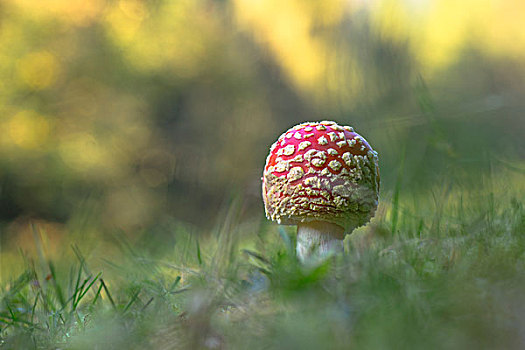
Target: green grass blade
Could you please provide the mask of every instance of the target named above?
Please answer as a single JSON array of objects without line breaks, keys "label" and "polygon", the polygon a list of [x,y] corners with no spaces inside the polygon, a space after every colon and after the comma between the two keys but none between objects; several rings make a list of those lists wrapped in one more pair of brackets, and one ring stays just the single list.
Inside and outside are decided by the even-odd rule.
[{"label": "green grass blade", "polygon": [[105,292],[108,297],[108,298],[114,309],[116,309],[116,305],[103,279],[100,279],[102,285]]}]

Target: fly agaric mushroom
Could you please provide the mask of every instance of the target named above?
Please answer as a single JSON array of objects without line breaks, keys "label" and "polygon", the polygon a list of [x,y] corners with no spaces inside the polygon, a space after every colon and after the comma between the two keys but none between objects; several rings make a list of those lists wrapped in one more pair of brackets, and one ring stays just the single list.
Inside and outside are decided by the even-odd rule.
[{"label": "fly agaric mushroom", "polygon": [[378,193],[380,180],[377,154],[363,137],[356,133],[352,127],[339,125],[331,121],[302,123],[284,132],[271,147],[264,169],[262,181],[262,192],[267,218],[280,224],[297,225],[297,244],[296,251],[301,262],[312,261],[324,258],[335,252],[343,250],[343,238],[356,228],[367,223],[375,213],[378,203]]}]

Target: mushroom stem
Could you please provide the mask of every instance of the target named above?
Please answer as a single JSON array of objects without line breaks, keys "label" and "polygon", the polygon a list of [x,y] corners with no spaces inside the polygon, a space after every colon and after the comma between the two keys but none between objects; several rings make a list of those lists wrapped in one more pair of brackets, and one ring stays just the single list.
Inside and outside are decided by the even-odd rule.
[{"label": "mushroom stem", "polygon": [[309,222],[303,222],[298,224],[297,239],[296,253],[300,261],[304,263],[321,261],[335,253],[343,252],[344,229],[340,226],[332,223],[321,221],[313,221]]}]

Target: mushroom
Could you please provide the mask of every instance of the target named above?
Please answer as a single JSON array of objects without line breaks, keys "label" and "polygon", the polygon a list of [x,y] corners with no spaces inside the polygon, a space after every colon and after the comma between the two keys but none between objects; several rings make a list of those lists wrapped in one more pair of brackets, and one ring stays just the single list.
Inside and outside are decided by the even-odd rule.
[{"label": "mushroom", "polygon": [[377,154],[363,137],[356,133],[352,127],[339,125],[332,121],[302,123],[284,132],[271,147],[264,169],[262,181],[262,192],[267,218],[280,224],[289,225],[297,225],[297,239],[296,254],[302,262],[312,262],[324,259],[334,253],[343,251],[343,238],[356,228],[365,224],[374,216],[378,203],[378,193],[380,180]]}]

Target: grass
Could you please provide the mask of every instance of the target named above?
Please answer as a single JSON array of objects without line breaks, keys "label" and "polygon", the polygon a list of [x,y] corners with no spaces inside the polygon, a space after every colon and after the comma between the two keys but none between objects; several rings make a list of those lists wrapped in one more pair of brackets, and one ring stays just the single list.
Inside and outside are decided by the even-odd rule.
[{"label": "grass", "polygon": [[0,293],[0,349],[269,349],[273,348],[292,349],[517,349],[525,347],[525,210],[521,194],[509,191],[510,185],[499,191],[439,190],[408,199],[398,185],[391,206],[385,199],[374,221],[347,238],[345,254],[312,268],[303,268],[295,258],[293,229],[268,223],[247,225],[240,222],[234,205],[208,239],[199,240],[178,226],[173,228],[173,250],[152,253],[141,241],[132,243],[121,236],[107,244],[112,248],[98,255],[78,245],[63,247],[72,259],[53,259],[47,256],[41,242],[42,233],[37,225],[33,227],[37,254],[29,256],[22,252],[24,272],[2,282]]}]

